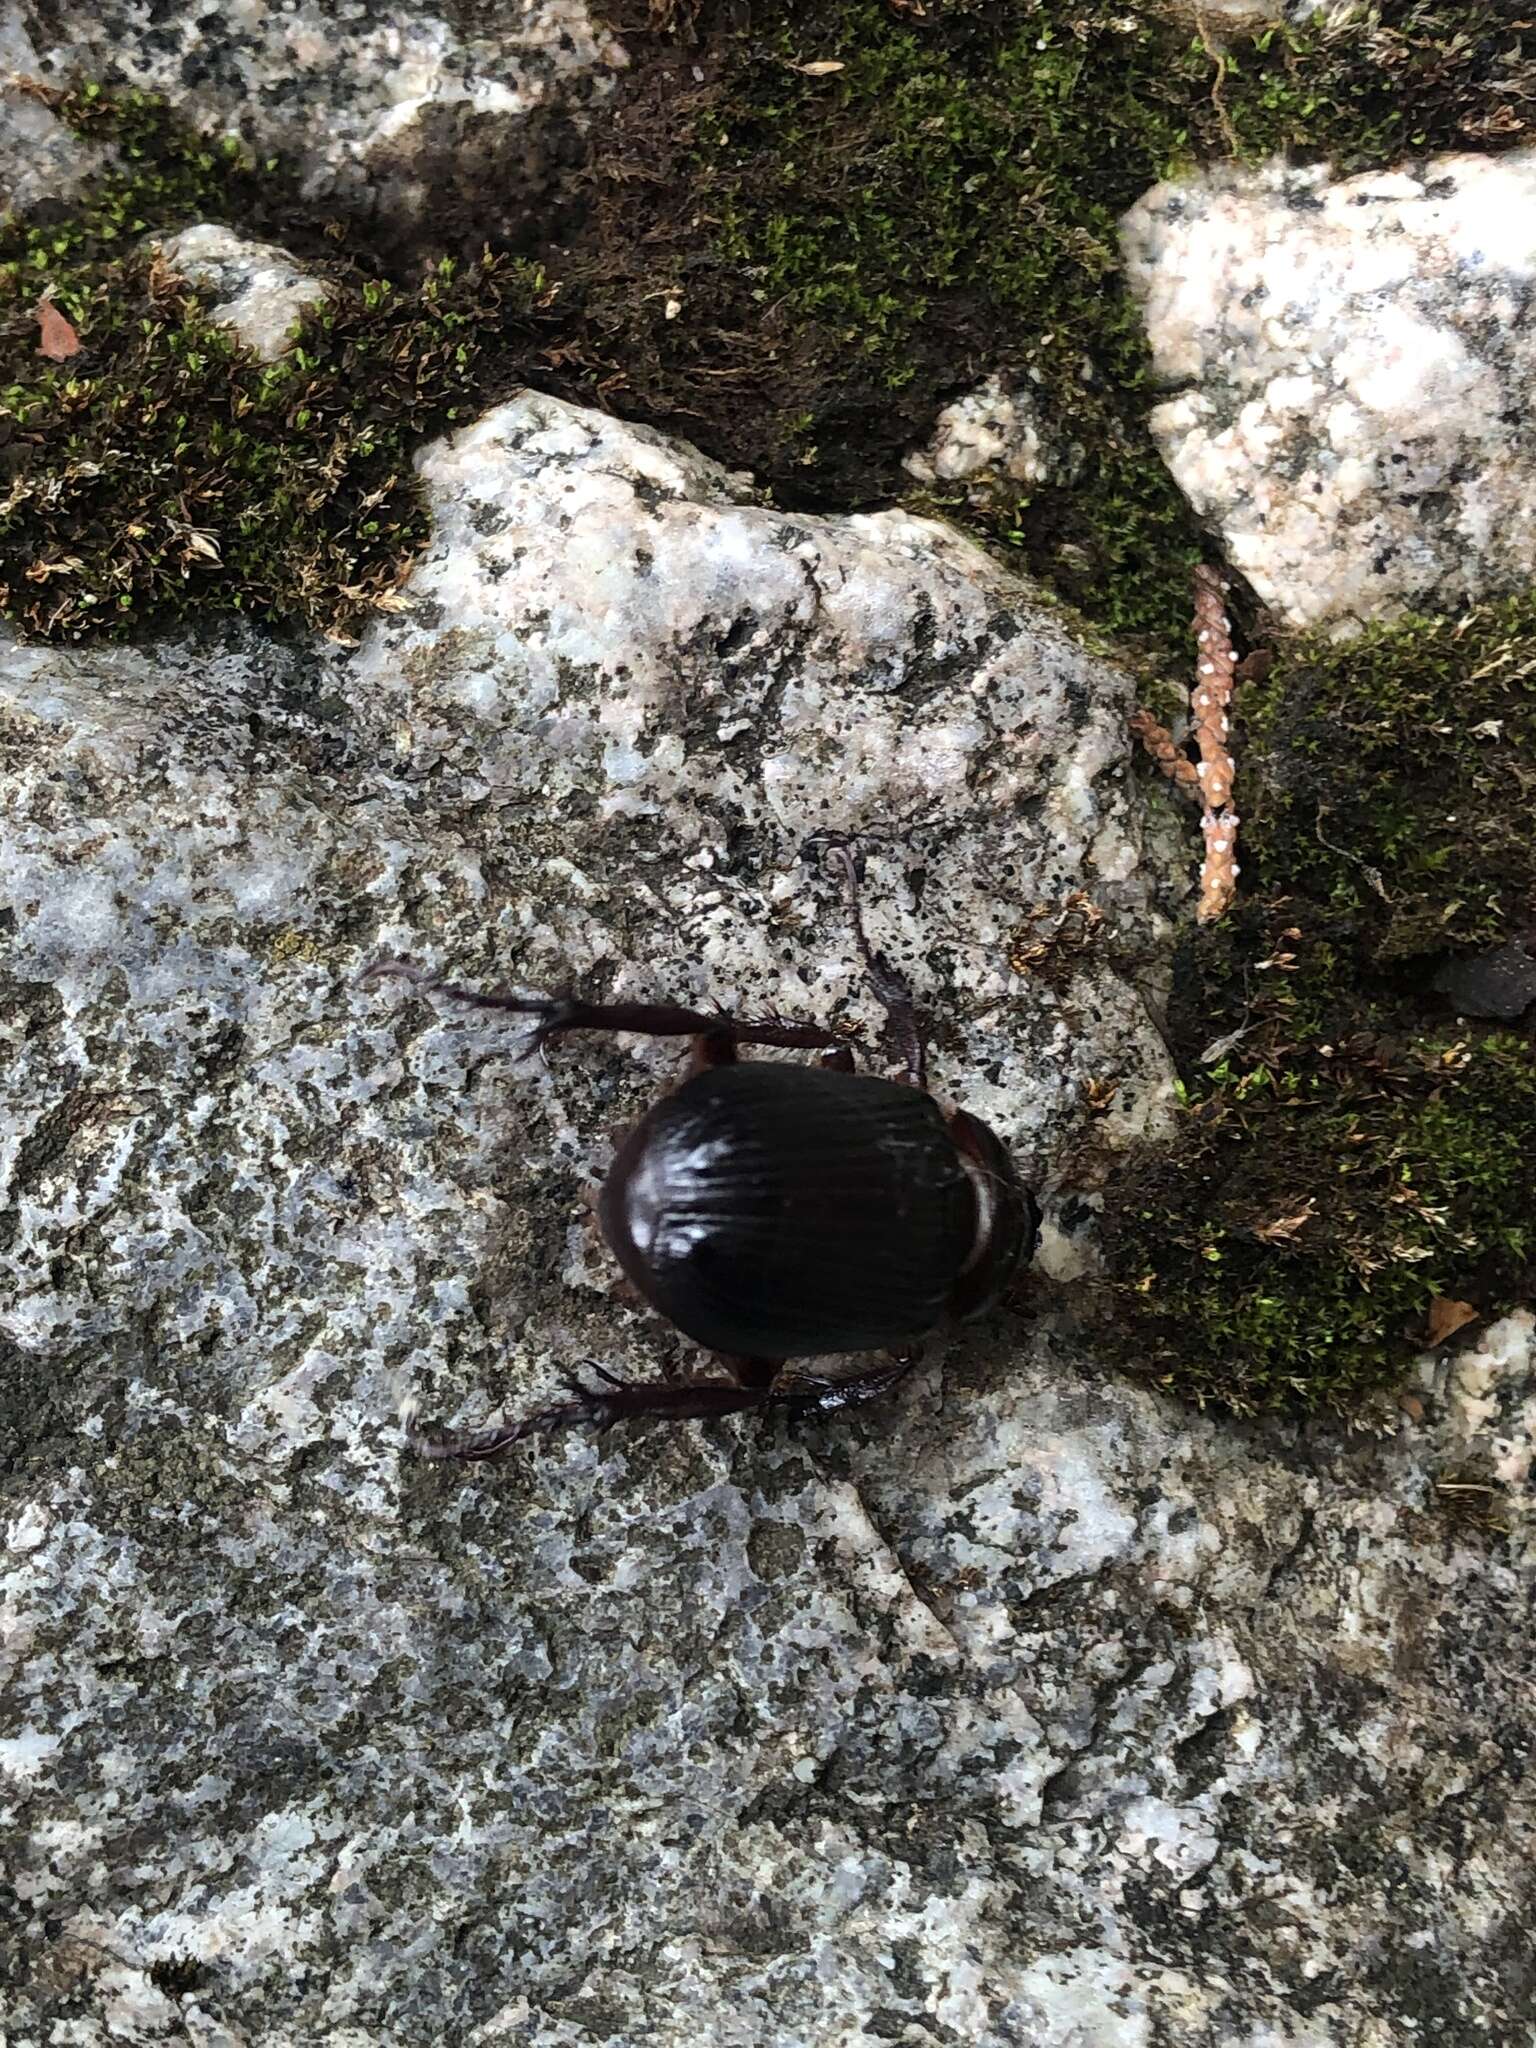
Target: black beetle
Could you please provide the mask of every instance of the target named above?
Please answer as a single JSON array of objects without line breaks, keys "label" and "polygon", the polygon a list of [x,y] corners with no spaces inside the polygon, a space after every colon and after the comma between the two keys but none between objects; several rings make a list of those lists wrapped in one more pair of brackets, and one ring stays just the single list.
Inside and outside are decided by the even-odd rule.
[{"label": "black beetle", "polygon": [[[669,1006],[480,994],[398,961],[375,962],[359,979],[395,974],[461,1002],[533,1018],[535,1049],[571,1031],[595,1030],[693,1038],[689,1073],[622,1141],[596,1203],[602,1233],[634,1290],[684,1334],[714,1353],[730,1377],[683,1384],[625,1382],[594,1366],[599,1386],[569,1379],[570,1400],[474,1434],[411,1434],[412,1448],[431,1459],[493,1459],[527,1436],[578,1423],[601,1429],[633,1417],[702,1418],[769,1406],[826,1411],[881,1394],[916,1362],[912,1341],[947,1321],[971,1319],[987,1310],[1038,1238],[1039,1211],[996,1134],[961,1108],[944,1112],[927,1091],[923,1045],[911,991],[865,938],[852,856],[837,847],[861,958],[905,1055],[905,1083],[857,1073],[847,1040],[813,1026],[735,1018]],[[892,1355],[876,1368],[839,1380],[783,1370],[787,1361],[876,1349]],[[741,1047],[755,1045],[820,1051],[818,1067],[737,1062]]]}]

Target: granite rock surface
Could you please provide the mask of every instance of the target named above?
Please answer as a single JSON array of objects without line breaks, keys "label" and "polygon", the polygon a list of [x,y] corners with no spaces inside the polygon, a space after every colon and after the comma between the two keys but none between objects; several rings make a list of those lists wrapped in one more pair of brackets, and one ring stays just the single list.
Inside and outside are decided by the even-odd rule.
[{"label": "granite rock surface", "polygon": [[1287,624],[1346,632],[1409,610],[1450,611],[1465,601],[1526,586],[1536,520],[1536,452],[1526,400],[1536,363],[1529,307],[1536,280],[1536,150],[1491,157],[1458,154],[1334,182],[1324,166],[1219,172],[1154,188],[1125,217],[1122,240],[1129,278],[1144,307],[1156,375],[1167,394],[1152,413],[1153,431],[1172,473],[1196,510],[1220,532],[1230,559]]},{"label": "granite rock surface", "polygon": [[27,63],[14,65],[55,85],[92,81],[154,92],[195,128],[240,136],[258,158],[275,157],[296,172],[305,199],[373,221],[381,239],[442,244],[459,228],[469,237],[516,231],[546,213],[561,169],[579,157],[581,126],[627,60],[619,42],[592,21],[584,0],[514,0],[508,5],[421,4],[421,0],[228,0],[202,7],[169,7],[141,0],[0,0],[0,49],[25,42]]},{"label": "granite rock surface", "polygon": [[[1124,1135],[1161,1116],[1169,1073],[1130,967],[1155,952],[1122,732],[1130,681],[1075,647],[1053,615],[948,530],[897,513],[838,520],[786,516],[687,446],[531,396],[423,453],[436,537],[391,613],[350,653],[231,638],[89,654],[7,646],[0,669],[0,1653],[0,1964],[6,2044],[468,2042],[1088,2048],[1371,2048],[1513,2039],[1529,2017],[1532,1317],[1511,1317],[1454,1360],[1426,1361],[1409,1408],[1361,1434],[1240,1429],[1098,1369],[1071,1316],[1085,1207],[1059,1179],[1093,1083],[1116,1083],[1105,1126]],[[936,1083],[993,1121],[1051,1197],[1047,1248],[1026,1287],[985,1325],[936,1343],[896,1398],[840,1418],[560,1437],[468,1478],[405,1459],[394,1418],[406,1393],[467,1419],[538,1402],[583,1358],[642,1376],[695,1365],[681,1339],[613,1299],[582,1199],[621,1126],[678,1070],[674,1046],[574,1043],[531,1063],[498,1018],[353,978],[380,952],[515,986],[707,1000],[846,1022],[880,1067],[879,1022],[819,848],[846,833],[865,851],[870,924],[934,1018]]]},{"label": "granite rock surface", "polygon": [[28,212],[42,201],[66,202],[106,160],[108,153],[81,140],[41,100],[25,89],[23,82],[40,76],[40,56],[25,28],[22,9],[10,0],[0,0],[0,212]]}]

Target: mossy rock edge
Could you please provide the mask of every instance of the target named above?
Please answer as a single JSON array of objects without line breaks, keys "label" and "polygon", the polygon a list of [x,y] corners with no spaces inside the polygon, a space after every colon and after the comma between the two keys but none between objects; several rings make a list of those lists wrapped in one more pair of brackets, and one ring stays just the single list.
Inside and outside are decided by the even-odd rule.
[{"label": "mossy rock edge", "polygon": [[1458,1015],[1434,987],[1440,964],[1499,946],[1536,946],[1536,838],[1529,829],[1536,776],[1536,598],[1477,609],[1458,621],[1412,620],[1343,644],[1307,637],[1284,646],[1268,678],[1240,693],[1239,758],[1246,786],[1245,894],[1227,921],[1180,942],[1169,1025],[1185,1100],[1177,1136],[1105,1172],[1106,1327],[1118,1352],[1182,1392],[1242,1409],[1353,1401],[1364,1388],[1392,1384],[1429,1340],[1431,1303],[1453,1299],[1490,1316],[1531,1298],[1536,1286],[1536,1014],[1495,1026]]}]

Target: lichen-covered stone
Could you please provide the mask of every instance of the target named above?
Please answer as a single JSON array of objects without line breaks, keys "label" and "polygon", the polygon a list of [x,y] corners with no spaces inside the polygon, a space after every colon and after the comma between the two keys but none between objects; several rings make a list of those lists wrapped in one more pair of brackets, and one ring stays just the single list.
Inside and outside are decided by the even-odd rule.
[{"label": "lichen-covered stone", "polygon": [[604,96],[626,56],[615,38],[593,23],[584,0],[520,0],[513,8],[435,7],[416,0],[297,0],[280,8],[245,0],[205,7],[167,8],[149,0],[49,0],[32,25],[37,71],[53,85],[92,81],[131,86],[159,95],[191,126],[239,134],[259,157],[276,156],[295,169],[306,198],[379,219],[389,232],[439,242],[459,218],[485,235],[527,220],[547,192],[587,107]]},{"label": "lichen-covered stone", "polygon": [[325,302],[325,286],[278,247],[246,239],[220,224],[203,223],[159,239],[161,257],[180,274],[215,297],[208,317],[227,327],[261,360],[274,361],[285,351],[293,327],[307,308]]},{"label": "lichen-covered stone", "polygon": [[1411,610],[1453,610],[1466,599],[1523,588],[1529,580],[1536,473],[1526,400],[1536,359],[1526,308],[1536,274],[1536,150],[1489,158],[1461,154],[1333,182],[1326,167],[1223,170],[1153,188],[1124,219],[1123,244],[1129,280],[1143,302],[1157,376],[1170,393],[1152,412],[1152,428],[1169,467],[1196,510],[1221,532],[1232,561],[1288,623],[1346,631]]},{"label": "lichen-covered stone", "polygon": [[[910,971],[937,1025],[937,1073],[1049,1175],[1086,1078],[1117,1082],[1123,1127],[1159,1114],[1166,1069],[1118,955],[1147,936],[1119,728],[1128,688],[971,548],[926,521],[786,516],[687,448],[531,398],[425,454],[438,534],[393,614],[350,656],[235,638],[133,651],[4,650],[0,697],[0,1829],[13,1896],[0,1914],[7,2045],[469,2042],[1103,2048],[1393,2048],[1414,2026],[1450,2044],[1516,2037],[1528,2008],[1529,1551],[1517,1515],[1535,1409],[1530,1317],[1509,1319],[1462,1359],[1427,1363],[1396,1437],[1341,1440],[1209,1420],[1098,1369],[1043,1283],[928,1359],[886,1407],[789,1427],[777,1420],[553,1441],[469,1478],[402,1460],[393,1416],[404,1390],[472,1416],[540,1400],[583,1357],[641,1375],[694,1363],[679,1339],[610,1299],[580,1189],[677,1061],[677,1048],[580,1041],[528,1063],[499,1020],[350,980],[384,949],[491,978],[766,1006],[875,1028],[839,902],[807,850],[827,830],[863,836],[874,937]],[[1016,970],[1078,888],[1107,912],[1099,937]]]}]

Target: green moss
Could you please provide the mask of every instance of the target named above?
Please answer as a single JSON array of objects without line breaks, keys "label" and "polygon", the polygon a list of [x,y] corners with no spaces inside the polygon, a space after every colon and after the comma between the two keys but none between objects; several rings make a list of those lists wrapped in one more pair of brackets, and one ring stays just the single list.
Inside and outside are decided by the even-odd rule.
[{"label": "green moss", "polygon": [[[474,410],[499,378],[511,378],[509,337],[542,293],[537,269],[492,258],[461,266],[446,261],[411,290],[333,266],[328,304],[306,316],[298,342],[277,364],[262,364],[208,320],[195,294],[151,260],[142,237],[196,218],[250,218],[249,167],[233,149],[208,149],[138,94],[110,108],[89,92],[64,112],[116,127],[129,166],[98,181],[69,219],[0,225],[0,320],[30,338],[0,396],[0,611],[37,636],[68,639],[102,631],[121,634],[194,610],[239,609],[346,637],[394,586],[427,531],[409,460],[416,441]],[[45,288],[79,332],[81,352],[60,364],[38,352],[32,308]]]},{"label": "green moss", "polygon": [[[110,145],[116,165],[96,180],[82,203],[67,212],[44,208],[26,230],[7,222],[0,231],[7,289],[48,282],[66,311],[74,312],[73,271],[85,261],[110,256],[150,228],[166,228],[204,218],[237,218],[262,204],[264,186],[252,161],[234,137],[209,141],[176,122],[158,99],[134,90],[112,94],[93,83],[69,92],[32,88],[53,112],[86,140]],[[262,168],[269,181],[277,168],[269,164]]]},{"label": "green moss", "polygon": [[[740,63],[726,104],[699,122],[699,170],[712,199],[717,250],[750,280],[753,303],[795,357],[805,402],[769,469],[783,488],[847,498],[904,488],[899,457],[931,415],[935,397],[997,367],[1032,382],[1055,435],[1083,451],[1072,489],[998,492],[982,523],[1110,629],[1166,641],[1180,632],[1198,533],[1142,429],[1148,369],[1138,317],[1117,285],[1116,217],[1142,189],[1190,153],[1190,111],[1210,91],[1211,61],[1183,30],[1101,6],[1019,5],[912,20],[876,0],[839,0],[823,8],[785,10]],[[808,60],[841,64],[840,72],[808,77],[793,67]]]},{"label": "green moss", "polygon": [[[1527,1295],[1536,1279],[1536,1061],[1529,1038],[1513,1033],[1376,1035],[1383,1017],[1337,990],[1322,999],[1351,1030],[1336,1042],[1310,1032],[1278,1049],[1262,1024],[1259,1043],[1190,1075],[1183,1129],[1170,1148],[1144,1155],[1110,1181],[1105,1240],[1112,1274],[1111,1327],[1122,1354],[1184,1394],[1246,1411],[1281,1405],[1345,1405],[1363,1389],[1392,1382],[1426,1341],[1428,1310],[1437,1296],[1465,1300],[1491,1314]],[[1315,966],[1306,937],[1290,941],[1302,989]]]},{"label": "green moss", "polygon": [[1228,921],[1183,940],[1170,1019],[1186,1104],[1174,1140],[1114,1164],[1105,1188],[1108,1335],[1123,1353],[1184,1392],[1246,1410],[1295,1402],[1344,1404],[1363,1388],[1391,1382],[1426,1340],[1429,1303],[1446,1296],[1493,1315],[1536,1289],[1536,1028],[1495,1030],[1453,1016],[1431,987],[1436,955],[1512,941],[1536,928],[1536,846],[1529,829],[1536,784],[1536,598],[1527,597],[1449,621],[1417,620],[1340,645],[1305,638],[1281,647],[1269,678],[1240,692],[1246,892]]},{"label": "green moss", "polygon": [[1437,1295],[1469,1301],[1485,1314],[1507,1309],[1536,1285],[1536,1060],[1529,1037],[1513,1032],[1407,1030],[1401,1009],[1364,1000],[1337,952],[1285,918],[1308,918],[1293,899],[1247,915],[1237,933],[1193,939],[1208,1028],[1218,1032],[1236,1013],[1211,965],[1221,956],[1234,990],[1257,979],[1257,938],[1268,937],[1273,987],[1247,1015],[1247,1036],[1218,1062],[1189,1061],[1181,1135],[1117,1168],[1105,1192],[1110,1324],[1119,1355],[1189,1396],[1246,1411],[1299,1403],[1345,1406],[1365,1388],[1393,1382],[1427,1339],[1427,1314]]},{"label": "green moss", "polygon": [[1243,692],[1244,778],[1253,817],[1246,850],[1265,878],[1314,897],[1374,962],[1404,959],[1452,946],[1500,943],[1536,916],[1536,660],[1536,597],[1477,608],[1461,619],[1413,621],[1340,644],[1307,637],[1281,646],[1268,680]]},{"label": "green moss", "polygon": [[1276,28],[1234,41],[1221,57],[1215,99],[1235,154],[1251,159],[1280,153],[1329,159],[1340,174],[1369,169],[1416,153],[1506,146],[1529,139],[1530,97],[1536,82],[1536,24],[1525,7],[1512,8],[1503,0],[1366,0],[1321,20]]}]

